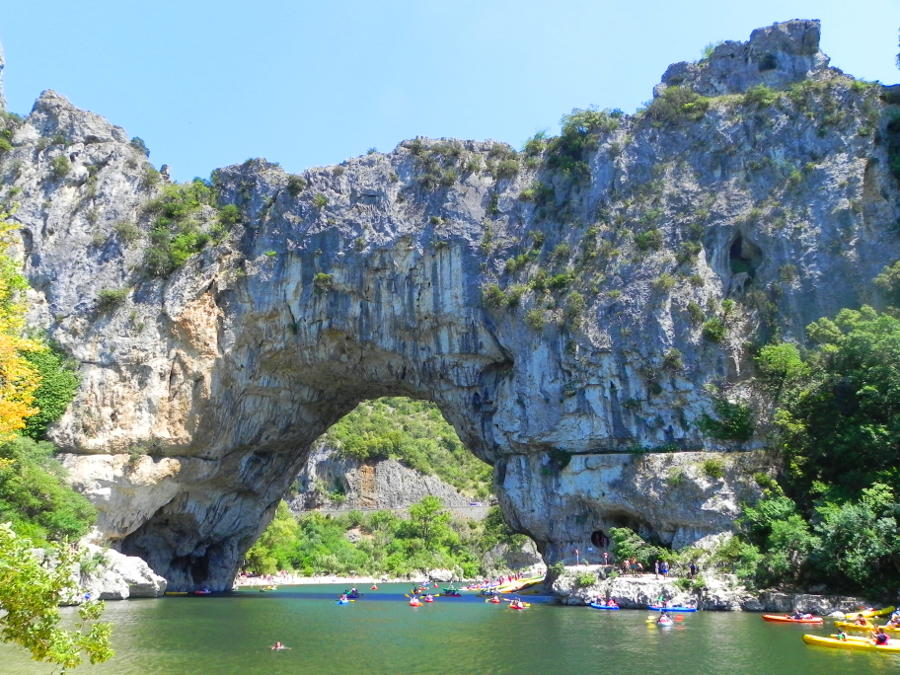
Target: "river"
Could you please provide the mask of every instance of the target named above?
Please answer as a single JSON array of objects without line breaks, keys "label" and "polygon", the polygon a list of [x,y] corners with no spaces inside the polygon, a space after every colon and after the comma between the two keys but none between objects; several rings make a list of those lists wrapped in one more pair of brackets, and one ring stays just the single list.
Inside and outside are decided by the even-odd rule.
[{"label": "river", "polygon": [[[801,640],[802,632],[828,633],[827,628],[767,624],[757,614],[702,612],[686,615],[673,628],[661,629],[646,622],[649,612],[632,610],[605,612],[587,608],[537,604],[525,611],[512,611],[505,605],[486,604],[479,597],[440,598],[432,605],[411,609],[402,595],[407,586],[387,585],[344,607],[334,602],[342,586],[285,586],[264,594],[251,589],[220,597],[175,597],[107,603],[105,619],[113,624],[114,659],[103,665],[81,667],[77,672],[104,674],[264,673],[357,674],[511,674],[664,673],[671,675],[783,673],[829,675],[900,672],[900,656],[850,652],[808,647]],[[53,673],[52,667],[31,662],[20,648],[0,643],[0,673]],[[275,653],[267,648],[277,639],[292,649]]]}]

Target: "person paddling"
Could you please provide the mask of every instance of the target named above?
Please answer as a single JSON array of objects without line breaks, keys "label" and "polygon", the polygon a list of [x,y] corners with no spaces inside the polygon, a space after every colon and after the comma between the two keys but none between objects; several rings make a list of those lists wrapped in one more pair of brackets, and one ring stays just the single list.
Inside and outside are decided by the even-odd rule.
[{"label": "person paddling", "polygon": [[291,649],[282,643],[280,641],[276,641],[270,648],[272,650],[282,650]]}]

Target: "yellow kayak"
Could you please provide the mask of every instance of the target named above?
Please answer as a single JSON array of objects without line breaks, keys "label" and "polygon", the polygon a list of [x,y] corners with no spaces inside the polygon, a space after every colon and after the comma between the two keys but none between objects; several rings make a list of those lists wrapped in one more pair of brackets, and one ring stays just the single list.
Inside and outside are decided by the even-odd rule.
[{"label": "yellow kayak", "polygon": [[[865,625],[860,625],[852,622],[844,621],[835,621],[834,626],[842,628],[859,630],[868,632],[874,630],[879,627],[870,621]],[[892,634],[900,635],[900,627],[886,626],[884,628],[885,632]]]},{"label": "yellow kayak", "polygon": [[538,576],[530,578],[514,580],[497,586],[495,590],[502,593],[513,593],[521,590],[527,587],[541,582],[545,578],[542,576]]},{"label": "yellow kayak", "polygon": [[868,618],[890,614],[895,610],[894,605],[876,610],[866,610],[859,612],[845,614],[845,619],[852,620],[861,616]]},{"label": "yellow kayak", "polygon": [[893,654],[900,654],[900,643],[893,641],[893,643],[888,645],[876,645],[870,641],[852,640],[841,640],[834,638],[809,634],[803,634],[803,640],[806,644],[825,647],[861,651],[872,651]]}]

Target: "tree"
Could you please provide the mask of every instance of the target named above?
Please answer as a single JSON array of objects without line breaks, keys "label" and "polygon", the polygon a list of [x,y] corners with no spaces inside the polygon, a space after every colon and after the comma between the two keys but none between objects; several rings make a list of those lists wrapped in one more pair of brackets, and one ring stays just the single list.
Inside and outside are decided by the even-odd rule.
[{"label": "tree", "polygon": [[78,619],[72,629],[64,630],[59,627],[61,619],[60,604],[71,602],[78,592],[72,576],[74,556],[70,549],[57,546],[50,549],[59,562],[52,568],[44,567],[35,555],[30,541],[15,534],[9,524],[0,524],[0,607],[4,611],[0,618],[0,640],[15,643],[29,650],[34,659],[60,665],[64,670],[78,666],[86,655],[92,664],[107,661],[113,654],[109,642],[111,624],[97,622],[104,606],[101,601],[84,602],[78,609]]},{"label": "tree", "polygon": [[876,480],[887,484],[896,491],[900,486],[900,468],[896,465],[900,449],[900,319],[865,306],[859,310],[843,309],[834,319],[824,318],[808,326],[808,334],[818,346],[807,359],[809,374],[800,376],[785,389],[776,419],[781,428],[781,444],[791,464],[798,494],[808,492],[816,480],[842,492],[845,497],[854,497]]},{"label": "tree", "polygon": [[260,537],[247,552],[245,556],[243,567],[258,574],[273,574],[282,569],[290,567],[288,548],[296,541],[298,528],[297,521],[290,511],[286,503],[282,499],[279,503],[274,517]]},{"label": "tree", "polygon": [[[0,252],[0,440],[8,439],[25,426],[25,419],[38,411],[34,406],[34,393],[39,384],[39,374],[23,355],[24,351],[41,349],[40,345],[23,337],[25,308],[24,293],[28,286],[26,281],[19,272],[14,261]],[[5,220],[10,214],[0,211],[0,251],[10,243],[11,233],[16,227]]]},{"label": "tree", "polygon": [[821,537],[821,546],[817,553],[824,575],[840,582],[836,570],[859,587],[890,592],[892,581],[900,577],[900,505],[890,487],[876,482],[871,488],[862,490],[860,499],[838,503],[828,502],[816,508],[818,523],[813,527]]},{"label": "tree", "polygon": [[429,495],[410,507],[409,513],[412,524],[412,530],[424,543],[429,548],[440,544],[453,537],[453,532],[449,526],[450,514],[444,509],[441,500],[433,495]]}]

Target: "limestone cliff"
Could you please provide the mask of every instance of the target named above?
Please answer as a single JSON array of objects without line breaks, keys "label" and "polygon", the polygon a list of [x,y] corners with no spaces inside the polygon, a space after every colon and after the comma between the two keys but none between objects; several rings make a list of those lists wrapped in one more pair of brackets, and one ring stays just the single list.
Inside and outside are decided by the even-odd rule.
[{"label": "limestone cliff", "polygon": [[288,501],[293,511],[318,509],[333,510],[350,510],[405,509],[429,494],[438,497],[445,506],[465,513],[472,500],[436,476],[424,474],[391,459],[364,462],[351,458],[342,457],[332,446],[321,439],[313,444],[308,460],[296,478],[296,496]]},{"label": "limestone cliff", "polygon": [[[237,205],[242,221],[164,278],[149,274],[146,253],[162,225],[143,206],[161,191],[141,149],[122,130],[46,91],[23,122],[7,119],[14,147],[0,158],[4,202],[18,204],[23,267],[34,288],[33,321],[82,363],[78,396],[53,432],[78,485],[99,505],[101,532],[124,552],[141,556],[177,590],[199,584],[227,588],[240,556],[264,526],[319,435],[362,399],[394,394],[434,400],[471,450],[492,464],[501,507],[515,528],[532,536],[550,563],[600,529],[627,523],[681,546],[727,531],[740,496],[752,496],[767,434],[765,401],[753,393],[751,347],[773,335],[800,341],[808,321],[875,299],[870,281],[897,256],[898,184],[890,172],[882,87],[846,78],[818,51],[818,22],[794,21],[755,31],[748,44],[726,43],[700,63],[669,68],[649,108],[634,115],[595,113],[570,126],[563,141],[533,141],[523,154],[493,142],[415,139],[386,154],[375,153],[292,177],[264,159],[218,170],[212,176],[222,204]],[[738,439],[712,439],[702,421],[723,398],[749,406],[758,423]],[[674,489],[667,472],[676,469],[693,482]],[[699,471],[708,456],[722,464],[722,471]],[[723,461],[700,451],[733,452]],[[213,216],[197,212],[201,230]]]}]

